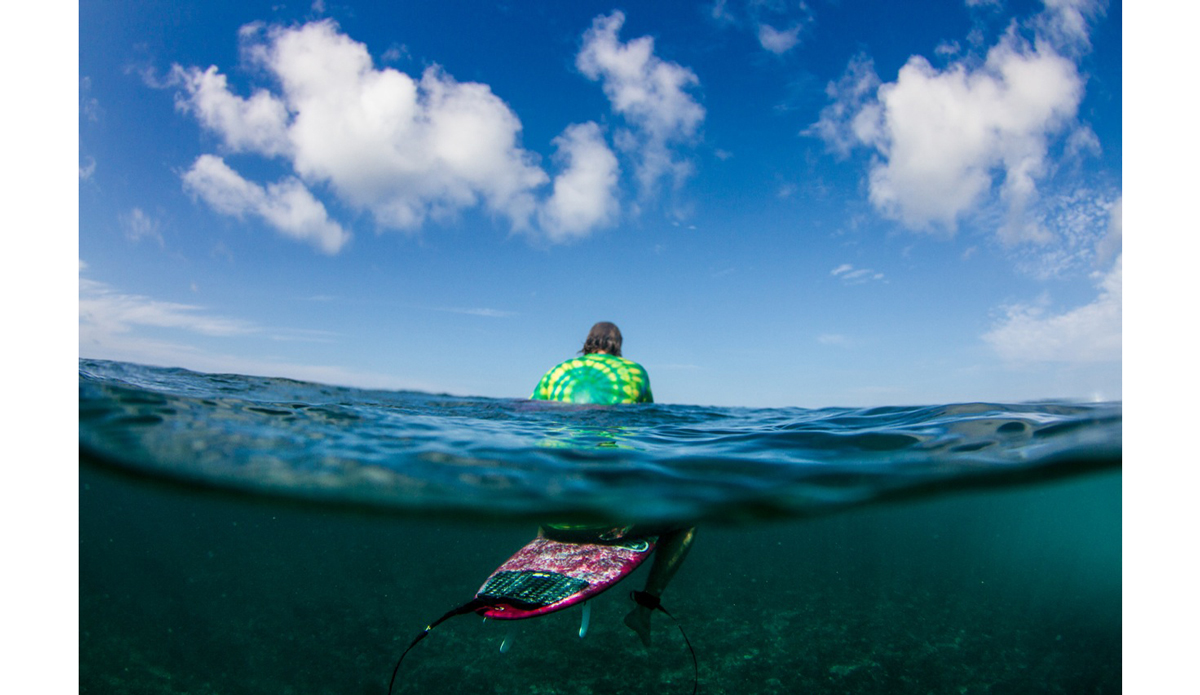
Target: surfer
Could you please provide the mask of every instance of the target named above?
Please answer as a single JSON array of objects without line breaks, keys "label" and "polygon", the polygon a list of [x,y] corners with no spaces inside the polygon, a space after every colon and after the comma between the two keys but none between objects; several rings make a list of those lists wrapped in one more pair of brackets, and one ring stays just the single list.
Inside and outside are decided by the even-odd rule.
[{"label": "surfer", "polygon": [[532,399],[591,404],[653,403],[648,373],[641,365],[623,357],[621,350],[623,339],[619,328],[611,322],[598,322],[591,329],[581,350],[582,356],[565,361],[551,369],[544,375],[533,392]]},{"label": "surfer", "polygon": [[[519,620],[555,611],[585,601],[584,620],[579,633],[582,638],[587,630],[587,598],[609,588],[644,561],[653,548],[654,559],[644,589],[631,594],[636,605],[623,620],[649,648],[652,612],[659,610],[675,621],[659,599],[688,552],[694,537],[695,528],[651,527],[634,524],[616,528],[543,523],[535,540],[521,549],[491,575],[471,600],[445,613],[417,635],[396,661],[387,692],[392,694],[404,657],[439,624],[454,616],[475,613],[503,620]],[[579,357],[564,362],[549,370],[536,387],[531,399],[602,405],[653,403],[648,374],[641,365],[621,356],[622,336],[616,325],[601,321],[591,328]],[[678,626],[692,657],[694,673],[693,695],[698,687],[698,662],[687,635]],[[507,650],[507,640],[500,649]]]},{"label": "surfer", "polygon": [[[592,326],[580,352],[584,356],[566,361],[547,371],[535,389],[531,399],[596,404],[653,403],[648,373],[641,365],[622,356],[623,337],[618,327],[611,322],[601,321]],[[688,553],[694,538],[695,528],[644,529],[636,526],[628,529],[619,529],[616,537],[659,536],[653,563],[643,591],[632,594],[637,605],[624,617],[625,624],[637,634],[647,648],[651,642],[651,617],[660,604],[660,597]],[[548,525],[544,532],[551,536],[565,528]]]}]

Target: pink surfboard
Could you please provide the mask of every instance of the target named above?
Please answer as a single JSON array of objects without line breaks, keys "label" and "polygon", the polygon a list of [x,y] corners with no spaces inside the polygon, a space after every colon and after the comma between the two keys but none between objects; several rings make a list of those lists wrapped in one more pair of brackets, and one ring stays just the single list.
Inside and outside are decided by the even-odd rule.
[{"label": "pink surfboard", "polygon": [[477,611],[487,617],[505,620],[523,619],[548,614],[580,603],[610,588],[638,567],[651,553],[655,546],[656,537],[631,539],[604,544],[561,542],[539,537],[522,548],[492,573],[476,594],[476,598],[487,602],[488,607]]}]

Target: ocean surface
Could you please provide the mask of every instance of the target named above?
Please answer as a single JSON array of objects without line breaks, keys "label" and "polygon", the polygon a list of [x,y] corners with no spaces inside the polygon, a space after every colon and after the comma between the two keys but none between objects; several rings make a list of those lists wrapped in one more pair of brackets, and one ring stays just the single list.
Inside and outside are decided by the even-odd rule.
[{"label": "ocean surface", "polygon": [[[696,545],[662,598],[696,650],[699,693],[1115,693],[1121,691],[1121,403],[955,404],[858,409],[763,409],[662,405],[600,407],[349,388],[270,378],[211,374],[94,360],[79,360],[80,693],[309,694],[383,695],[399,654],[428,623],[470,598],[490,572],[535,535],[539,522],[696,526]],[[654,618],[653,645],[647,650],[621,620],[645,579],[646,567],[591,603],[590,630],[581,640],[579,608],[528,621],[498,622],[463,616],[441,624],[407,656],[397,679],[396,693],[691,693],[694,667],[679,629],[661,613]]]}]

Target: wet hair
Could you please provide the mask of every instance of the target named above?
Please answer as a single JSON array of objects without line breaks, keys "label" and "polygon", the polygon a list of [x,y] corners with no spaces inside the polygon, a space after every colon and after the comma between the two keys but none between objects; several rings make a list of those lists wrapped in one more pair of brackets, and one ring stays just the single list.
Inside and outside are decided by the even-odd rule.
[{"label": "wet hair", "polygon": [[623,339],[621,333],[617,326],[610,322],[598,322],[591,329],[586,339],[581,352],[586,355],[602,351],[613,356],[622,356],[621,349]]}]

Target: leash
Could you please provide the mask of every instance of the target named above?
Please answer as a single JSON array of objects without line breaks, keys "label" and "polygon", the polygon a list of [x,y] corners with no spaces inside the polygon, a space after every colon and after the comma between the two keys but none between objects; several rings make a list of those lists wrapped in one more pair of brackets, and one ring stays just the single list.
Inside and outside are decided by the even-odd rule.
[{"label": "leash", "polygon": [[427,626],[422,632],[418,634],[400,656],[395,666],[389,683],[388,694],[391,695],[399,669],[406,655],[438,625],[452,617],[473,612],[490,604],[486,601],[479,598],[475,598],[468,602],[451,610]]},{"label": "leash", "polygon": [[[492,604],[485,599],[477,597],[451,610],[424,628],[412,641],[400,656],[395,665],[389,684],[388,695],[392,695],[396,679],[403,661],[407,654],[436,627],[447,620],[456,616],[475,612]],[[698,662],[693,648],[681,624],[667,609],[663,607],[659,598],[643,591],[632,591],[630,595],[637,604],[653,610],[661,611],[671,619],[679,630],[689,650],[693,662],[694,676],[692,695],[696,695],[698,688]]]},{"label": "leash", "polygon": [[696,695],[698,688],[698,662],[693,648],[679,621],[663,607],[660,598],[643,591],[631,591],[630,596],[638,605],[654,610],[659,610],[671,619],[679,630],[690,652],[694,668],[694,678],[692,695]]}]

